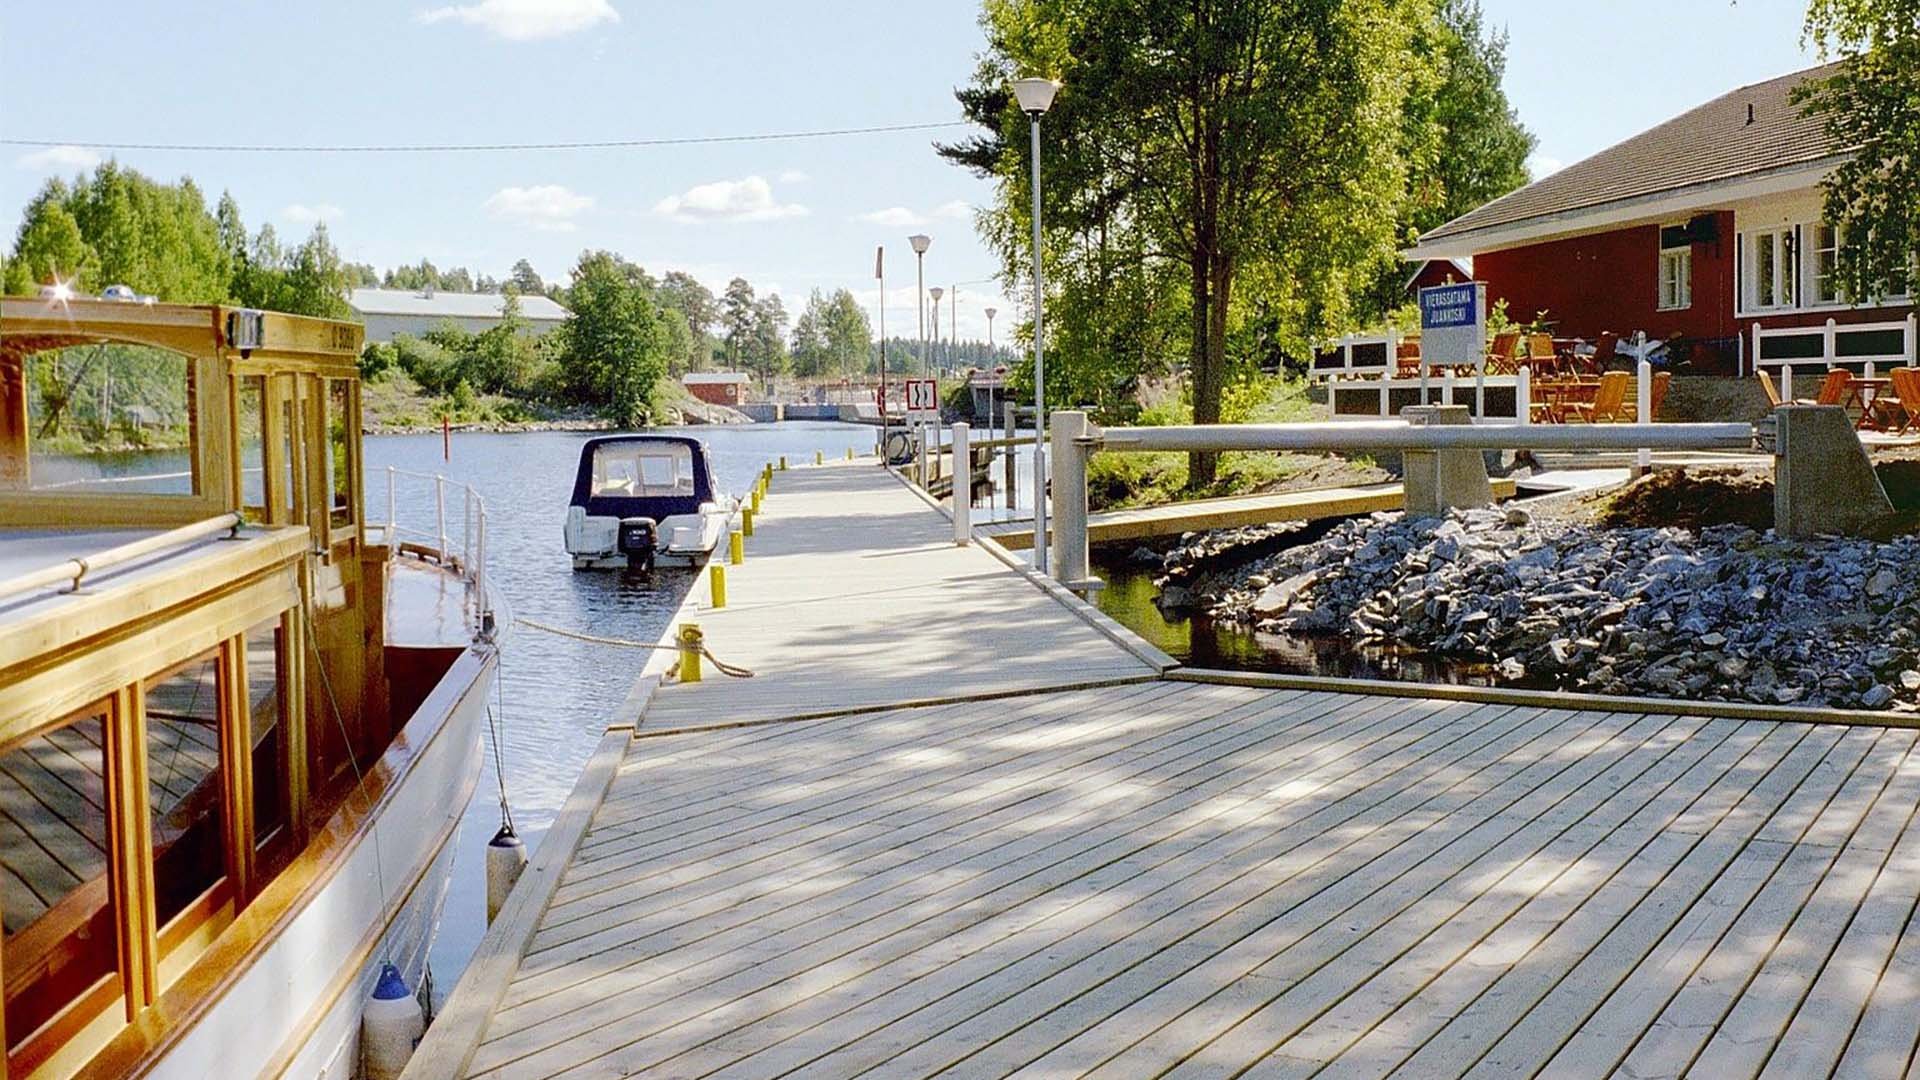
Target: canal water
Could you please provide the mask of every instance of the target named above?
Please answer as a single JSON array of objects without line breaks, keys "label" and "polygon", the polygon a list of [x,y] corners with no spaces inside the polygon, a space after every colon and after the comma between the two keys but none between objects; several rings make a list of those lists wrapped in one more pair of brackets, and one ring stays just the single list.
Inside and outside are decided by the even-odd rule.
[{"label": "canal water", "polygon": [[[441,435],[369,436],[364,441],[368,519],[384,519],[388,466],[470,483],[482,494],[488,510],[488,565],[494,586],[514,615],[607,637],[654,642],[692,583],[690,571],[661,570],[645,577],[614,571],[574,572],[562,546],[561,532],[582,442],[596,433],[454,433],[449,457],[443,460]],[[531,851],[536,847],[648,655],[642,651],[588,643],[516,626],[504,639],[500,680],[500,754],[515,825]],[[449,991],[484,933],[484,847],[499,826],[498,781],[489,734],[484,771],[457,838],[455,878],[432,951],[436,1000]],[[761,466],[784,455],[793,463],[811,462],[816,450],[835,458],[872,447],[875,429],[855,424],[793,423],[685,428],[706,441],[722,490],[744,492]],[[404,528],[431,532],[435,509],[432,482],[401,479],[395,490],[398,516]],[[449,518],[457,523],[461,507],[450,498]]]}]

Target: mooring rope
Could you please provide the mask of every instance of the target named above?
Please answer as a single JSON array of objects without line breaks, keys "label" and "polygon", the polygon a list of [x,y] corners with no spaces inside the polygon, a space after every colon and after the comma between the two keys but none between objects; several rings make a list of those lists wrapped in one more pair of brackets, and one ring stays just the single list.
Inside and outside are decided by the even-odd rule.
[{"label": "mooring rope", "polygon": [[[561,636],[590,643],[620,647],[650,650],[679,651],[680,647],[676,644],[649,643],[628,639],[588,634],[541,622],[518,615],[515,620],[519,625]],[[721,674],[736,678],[751,678],[755,673],[742,667],[727,664],[714,655],[708,648],[702,645],[700,652]]]}]

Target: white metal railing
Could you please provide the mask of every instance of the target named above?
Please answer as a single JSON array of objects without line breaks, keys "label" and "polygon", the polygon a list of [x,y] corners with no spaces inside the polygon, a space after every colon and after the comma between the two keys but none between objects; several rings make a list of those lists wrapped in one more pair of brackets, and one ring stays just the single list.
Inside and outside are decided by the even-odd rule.
[{"label": "white metal railing", "polygon": [[[368,523],[369,528],[380,528],[384,542],[397,550],[404,544],[429,551],[468,584],[468,597],[475,626],[479,628],[492,607],[488,592],[487,555],[487,511],[484,499],[471,485],[436,474],[429,474],[386,466],[386,521]],[[401,479],[432,483],[434,506],[431,530],[402,524],[398,495]],[[451,528],[448,516],[448,496],[450,486],[460,503],[457,535]]]},{"label": "white metal railing", "polygon": [[[1328,403],[1331,419],[1339,421],[1388,418],[1398,415],[1397,402],[1411,395],[1412,401],[1403,404],[1473,404],[1476,424],[1530,424],[1531,372],[1523,366],[1517,374],[1461,377],[1449,371],[1427,377],[1399,377],[1389,372],[1375,378],[1330,378],[1327,383]],[[1514,405],[1512,414],[1484,411],[1484,391],[1512,389]],[[1341,408],[1357,401],[1365,411]]]},{"label": "white metal railing", "polygon": [[[1903,321],[1842,324],[1830,317],[1824,324],[1811,326],[1767,327],[1757,321],[1752,326],[1746,360],[1749,371],[1775,370],[1786,384],[1780,392],[1789,397],[1794,368],[1814,366],[1823,371],[1833,366],[1860,365],[1865,376],[1871,379],[1879,366],[1915,366],[1920,352],[1920,322],[1911,314]],[[1818,352],[1802,356],[1768,355],[1767,344],[1787,342],[1817,343]],[[1892,334],[1899,334],[1900,346],[1896,349],[1875,349],[1858,345],[1861,340]]]},{"label": "white metal railing", "polygon": [[1051,493],[1054,505],[1054,527],[1051,535],[1054,577],[1073,589],[1089,585],[1086,472],[1088,459],[1095,452],[1195,451],[1496,450],[1665,449],[1688,450],[1738,450],[1752,448],[1756,435],[1754,425],[1743,423],[1552,425],[1426,425],[1397,420],[1265,425],[1196,425],[1097,429],[1079,411],[1063,411],[1052,415]]},{"label": "white metal railing", "polygon": [[[1391,329],[1380,333],[1343,335],[1316,350],[1309,366],[1309,378],[1333,378],[1366,374],[1393,374],[1398,369],[1398,347],[1405,337],[1399,331]],[[1377,364],[1368,362],[1356,363],[1356,349],[1370,350],[1375,347],[1382,349],[1382,362]]]}]

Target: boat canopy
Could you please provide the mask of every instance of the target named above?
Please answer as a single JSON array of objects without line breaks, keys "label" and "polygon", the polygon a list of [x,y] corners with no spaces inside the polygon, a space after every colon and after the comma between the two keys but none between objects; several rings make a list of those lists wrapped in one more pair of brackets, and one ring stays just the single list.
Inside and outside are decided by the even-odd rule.
[{"label": "boat canopy", "polygon": [[704,445],[695,437],[659,435],[622,435],[591,438],[583,447],[571,501],[589,516],[621,518],[645,516],[658,520],[668,516],[698,513],[702,504],[714,501],[716,486]]}]

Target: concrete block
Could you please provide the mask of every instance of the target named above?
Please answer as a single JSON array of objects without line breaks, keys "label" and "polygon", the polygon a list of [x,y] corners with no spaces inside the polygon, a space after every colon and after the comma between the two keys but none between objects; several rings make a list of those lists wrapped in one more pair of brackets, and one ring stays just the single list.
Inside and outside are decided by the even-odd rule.
[{"label": "concrete block", "polygon": [[[1493,497],[1484,455],[1480,450],[1409,451],[1403,454],[1403,476],[1406,510],[1410,516],[1442,516],[1452,509],[1482,507],[1492,505]],[[1456,405],[1417,405],[1403,408],[1400,415],[1414,425],[1455,425],[1472,423],[1471,410],[1466,404]]]},{"label": "concrete block", "polygon": [[1865,535],[1891,518],[1894,510],[1844,409],[1838,406],[1788,405],[1774,411],[1775,489],[1775,532],[1782,537],[1799,539],[1820,535]]}]

